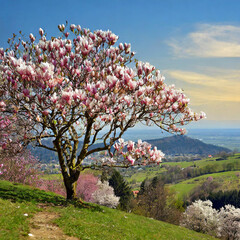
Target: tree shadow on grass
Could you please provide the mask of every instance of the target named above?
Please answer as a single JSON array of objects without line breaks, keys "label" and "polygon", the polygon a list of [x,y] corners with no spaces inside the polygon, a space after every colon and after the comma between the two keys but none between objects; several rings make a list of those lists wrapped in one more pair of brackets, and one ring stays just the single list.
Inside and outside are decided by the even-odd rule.
[{"label": "tree shadow on grass", "polygon": [[0,198],[13,201],[14,202],[31,202],[36,204],[41,203],[43,203],[50,206],[58,206],[65,207],[71,205],[72,205],[77,208],[87,208],[92,211],[102,211],[101,207],[91,204],[87,203],[77,200],[67,201],[64,197],[51,192],[47,192],[33,187],[20,184],[16,183],[12,183],[7,181],[0,181]]}]

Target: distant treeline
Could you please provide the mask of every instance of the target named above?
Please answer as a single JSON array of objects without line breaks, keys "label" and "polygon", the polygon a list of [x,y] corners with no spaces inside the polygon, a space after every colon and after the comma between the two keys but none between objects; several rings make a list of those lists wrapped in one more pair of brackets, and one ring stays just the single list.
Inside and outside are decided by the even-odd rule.
[{"label": "distant treeline", "polygon": [[233,191],[221,191],[214,193],[215,192],[211,192],[207,198],[208,199],[213,203],[213,208],[218,209],[222,208],[223,207],[228,204],[232,205],[237,208],[240,208],[240,189],[239,191],[235,190],[231,190]]}]

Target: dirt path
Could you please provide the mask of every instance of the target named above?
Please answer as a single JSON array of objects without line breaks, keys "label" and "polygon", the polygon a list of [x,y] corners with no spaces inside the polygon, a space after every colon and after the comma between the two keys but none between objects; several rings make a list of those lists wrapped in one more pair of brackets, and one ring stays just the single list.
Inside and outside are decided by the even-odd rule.
[{"label": "dirt path", "polygon": [[57,225],[53,223],[53,220],[59,217],[58,213],[50,212],[44,210],[43,212],[39,212],[31,219],[30,224],[31,227],[28,239],[48,240],[80,240],[77,238],[68,236],[63,233],[63,232]]}]

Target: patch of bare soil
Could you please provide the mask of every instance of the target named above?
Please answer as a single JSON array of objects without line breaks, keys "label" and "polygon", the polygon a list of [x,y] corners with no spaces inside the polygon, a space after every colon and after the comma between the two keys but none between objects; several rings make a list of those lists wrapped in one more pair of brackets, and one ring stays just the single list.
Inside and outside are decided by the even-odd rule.
[{"label": "patch of bare soil", "polygon": [[28,239],[47,240],[79,240],[78,238],[65,235],[61,229],[55,224],[54,225],[53,220],[59,217],[59,215],[53,212],[52,212],[42,211],[44,212],[39,212],[31,219],[30,224],[31,227]]}]

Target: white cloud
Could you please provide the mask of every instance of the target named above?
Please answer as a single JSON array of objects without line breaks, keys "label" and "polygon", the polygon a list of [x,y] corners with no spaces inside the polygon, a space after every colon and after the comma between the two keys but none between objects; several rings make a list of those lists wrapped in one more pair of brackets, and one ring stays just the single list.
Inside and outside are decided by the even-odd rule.
[{"label": "white cloud", "polygon": [[168,80],[175,83],[177,87],[181,86],[184,90],[185,94],[191,99],[191,106],[193,110],[197,112],[204,111],[207,115],[207,119],[212,120],[235,120],[240,121],[240,70],[222,69],[211,68],[209,66],[205,72],[196,72],[176,70],[165,70],[163,71],[166,78]]},{"label": "white cloud", "polygon": [[240,27],[229,25],[218,25],[204,24],[200,24],[195,31],[190,33],[186,36],[177,40],[173,40],[168,43],[172,48],[175,56],[180,57],[200,57],[204,58],[219,57],[219,58],[224,57],[240,57]]},{"label": "white cloud", "polygon": [[180,81],[187,94],[192,99],[195,104],[202,104],[208,102],[214,102],[218,101],[225,102],[236,102],[240,103],[240,71],[234,70],[221,70],[213,69],[211,73],[205,74],[195,72],[175,70],[169,70],[165,71],[167,78],[175,79],[176,83]]}]

